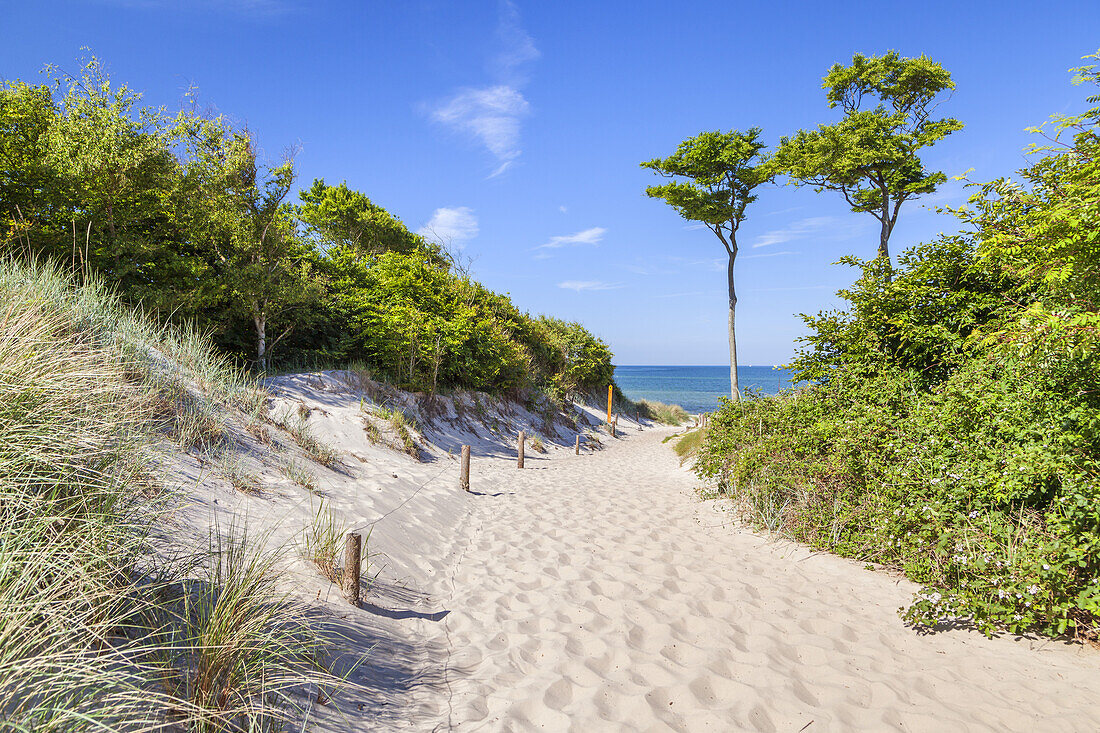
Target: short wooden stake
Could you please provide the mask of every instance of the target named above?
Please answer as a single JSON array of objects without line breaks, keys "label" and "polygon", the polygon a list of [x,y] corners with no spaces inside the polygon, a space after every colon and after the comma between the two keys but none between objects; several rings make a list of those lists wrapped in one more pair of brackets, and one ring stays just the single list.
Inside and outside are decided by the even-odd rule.
[{"label": "short wooden stake", "polygon": [[610,424],[611,437],[616,437],[617,419],[617,414],[614,419]]},{"label": "short wooden stake", "polygon": [[359,606],[360,598],[361,560],[362,536],[357,533],[349,533],[346,537],[344,557],[344,568],[345,596],[349,603],[355,606]]},{"label": "short wooden stake", "polygon": [[470,492],[470,445],[462,445],[461,451],[460,488],[465,491]]},{"label": "short wooden stake", "polygon": [[580,454],[580,436],[579,433],[576,437],[575,446],[575,454],[578,455]]},{"label": "short wooden stake", "polygon": [[525,433],[523,430],[519,431],[517,449],[517,468],[521,469],[524,468],[524,455]]}]

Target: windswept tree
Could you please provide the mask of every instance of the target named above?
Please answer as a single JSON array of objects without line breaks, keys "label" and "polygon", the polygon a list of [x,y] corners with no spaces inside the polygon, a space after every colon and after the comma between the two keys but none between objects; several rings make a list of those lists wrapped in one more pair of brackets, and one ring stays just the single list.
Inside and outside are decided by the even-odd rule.
[{"label": "windswept tree", "polygon": [[745,216],[745,208],[756,199],[753,190],[769,178],[761,152],[765,146],[760,140],[761,130],[757,127],[745,131],[705,132],[681,142],[674,155],[644,162],[640,165],[666,177],[677,179],[663,185],[646,187],[647,196],[664,200],[685,219],[699,222],[715,234],[722,243],[728,255],[728,332],[730,355],[731,397],[740,399],[737,369],[735,326],[736,298],[734,268],[738,248],[736,233]]},{"label": "windswept tree", "polygon": [[794,184],[839,192],[855,212],[869,213],[881,223],[878,256],[889,262],[889,240],[903,202],[933,191],[946,180],[943,172],[927,170],[918,153],[964,126],[954,118],[932,119],[937,106],[955,85],[946,69],[927,57],[903,58],[894,50],[880,57],[855,54],[850,66],[834,65],[822,82],[830,108],[841,107],[845,116],[835,124],[821,125],[815,130],[802,130],[791,137],[782,139],[770,166],[773,173],[787,175]]}]

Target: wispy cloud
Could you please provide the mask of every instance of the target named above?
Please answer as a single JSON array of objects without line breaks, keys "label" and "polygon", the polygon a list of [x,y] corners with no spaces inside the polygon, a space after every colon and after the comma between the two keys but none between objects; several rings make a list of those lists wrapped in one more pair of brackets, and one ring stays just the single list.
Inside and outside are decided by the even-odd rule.
[{"label": "wispy cloud", "polygon": [[510,0],[505,0],[501,5],[500,15],[496,34],[501,44],[501,50],[494,59],[490,71],[507,84],[518,86],[523,84],[528,80],[523,70],[527,63],[538,59],[541,55],[531,38],[523,28],[518,10]]},{"label": "wispy cloud", "polygon": [[770,231],[763,234],[751,245],[755,248],[774,245],[805,237],[820,231],[827,227],[836,225],[835,217],[811,217],[796,221],[784,228]]},{"label": "wispy cloud", "polygon": [[429,221],[420,228],[417,233],[427,238],[445,244],[459,247],[463,247],[465,242],[477,236],[479,229],[478,220],[472,209],[468,207],[442,207],[436,209]]},{"label": "wispy cloud", "polygon": [[573,290],[577,292],[586,291],[594,291],[620,289],[624,286],[620,283],[611,283],[600,281],[588,281],[571,280],[558,283],[558,288]]},{"label": "wispy cloud", "polygon": [[780,215],[797,211],[801,210],[805,207],[801,206],[794,206],[769,212],[765,215],[771,216]]},{"label": "wispy cloud", "polygon": [[543,258],[550,255],[545,251],[569,246],[588,245],[598,245],[602,240],[607,230],[602,227],[593,227],[568,235],[553,236],[546,243],[534,248]]},{"label": "wispy cloud", "polygon": [[519,90],[505,85],[476,89],[464,89],[433,112],[433,119],[472,136],[485,146],[498,162],[498,166],[489,177],[494,177],[504,172],[521,155],[520,140],[520,120],[529,114],[530,106]]},{"label": "wispy cloud", "polygon": [[539,53],[533,41],[521,26],[518,11],[511,2],[503,2],[501,8],[497,34],[503,49],[492,59],[490,70],[497,83],[484,86],[462,88],[445,100],[435,106],[431,113],[432,119],[478,141],[493,155],[498,164],[488,178],[497,177],[510,167],[521,154],[521,121],[531,113],[530,105],[519,88],[527,81],[523,69],[524,65],[538,58]]},{"label": "wispy cloud", "polygon": [[568,212],[568,208],[564,205],[561,205],[558,207],[560,212],[564,214]]}]

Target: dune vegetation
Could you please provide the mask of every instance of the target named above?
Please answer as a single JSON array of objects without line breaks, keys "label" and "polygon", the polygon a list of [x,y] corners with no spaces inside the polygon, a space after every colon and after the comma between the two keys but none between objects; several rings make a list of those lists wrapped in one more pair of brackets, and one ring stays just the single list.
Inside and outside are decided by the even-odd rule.
[{"label": "dune vegetation", "polygon": [[[1056,118],[1019,179],[975,184],[969,204],[955,211],[965,229],[919,245],[902,254],[896,269],[887,260],[842,260],[863,273],[852,287],[839,293],[848,304],[845,310],[804,317],[810,331],[791,369],[814,386],[773,396],[726,403],[712,416],[695,469],[719,495],[731,496],[756,525],[832,552],[898,569],[925,587],[903,615],[925,628],[947,621],[970,623],[991,634],[999,630],[1096,638],[1100,630],[1100,304],[1100,107],[1076,116]],[[1097,66],[1078,69],[1079,81],[1100,82]]]},{"label": "dune vegetation", "polygon": [[293,154],[268,161],[258,149],[254,134],[221,116],[200,114],[196,101],[176,114],[142,105],[140,93],[111,81],[94,58],[78,78],[55,74],[48,85],[9,82],[0,87],[0,245],[9,256],[62,262],[80,281],[95,272],[121,299],[160,320],[209,334],[216,347],[239,363],[266,372],[367,363],[373,375],[403,389],[426,392],[463,388],[521,396],[538,391],[559,400],[607,385],[613,377],[610,348],[578,323],[523,312],[505,295],[494,293],[472,278],[456,250],[416,233],[361,192],[317,179],[290,202],[297,182]]},{"label": "dune vegetation", "polygon": [[335,689],[341,681],[326,671],[321,631],[305,618],[276,583],[282,550],[255,543],[243,527],[222,527],[204,548],[174,546],[163,527],[173,496],[165,485],[161,462],[182,444],[219,443],[222,414],[254,415],[265,396],[255,383],[192,331],[160,326],[135,314],[90,276],[80,288],[54,266],[19,263],[0,259],[0,701],[0,720],[13,730],[269,730],[302,715],[311,702],[305,690]]}]

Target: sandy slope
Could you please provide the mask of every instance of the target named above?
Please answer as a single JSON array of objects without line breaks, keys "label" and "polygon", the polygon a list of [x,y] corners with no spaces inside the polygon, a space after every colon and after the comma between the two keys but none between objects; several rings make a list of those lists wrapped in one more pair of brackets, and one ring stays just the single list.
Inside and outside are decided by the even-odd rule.
[{"label": "sandy slope", "polygon": [[493,495],[478,497],[462,530],[468,543],[453,574],[453,593],[441,603],[451,612],[440,620],[451,649],[440,730],[672,730],[699,731],[947,730],[1100,731],[1100,656],[1091,650],[1041,641],[994,639],[961,630],[920,637],[902,625],[895,611],[914,591],[911,584],[838,558],[773,543],[729,525],[727,516],[691,497],[692,480],[660,440],[668,431],[654,428],[615,442],[605,451],[576,458],[567,450],[533,462],[521,473],[507,461],[480,462],[477,486]]},{"label": "sandy slope", "polygon": [[[693,479],[662,440],[671,430],[623,424],[624,438],[604,439],[605,449],[573,456],[573,428],[515,406],[463,395],[424,416],[410,395],[380,394],[338,373],[281,377],[273,382],[273,414],[307,408],[310,430],[341,450],[333,471],[310,462],[284,431],[273,430],[270,446],[240,438],[239,450],[265,487],[259,496],[236,493],[203,462],[185,458],[178,469],[190,502],[180,513],[178,533],[201,539],[212,525],[242,524],[272,544],[293,547],[322,498],[351,528],[372,529],[370,572],[379,574],[357,609],[344,603],[337,588],[291,552],[284,578],[298,600],[344,635],[336,643],[363,663],[349,673],[355,688],[311,710],[308,729],[328,731],[395,730],[751,731],[898,730],[1100,731],[1100,654],[1090,649],[1037,640],[994,639],[962,630],[921,637],[903,626],[895,612],[914,592],[912,584],[848,561],[765,540],[734,525],[727,514],[694,498]],[[369,441],[363,428],[379,401],[403,408],[424,427],[420,461]],[[548,440],[549,454],[528,453],[526,470],[515,469],[513,435],[521,428]],[[302,462],[318,480],[315,495],[287,480],[278,467],[289,458]],[[457,489],[457,447],[473,444],[472,494]]]}]

